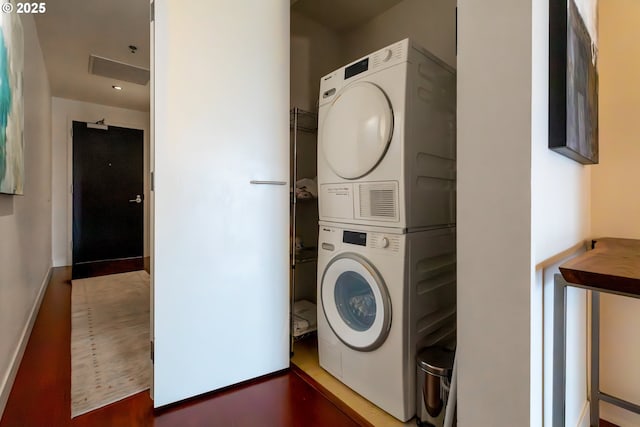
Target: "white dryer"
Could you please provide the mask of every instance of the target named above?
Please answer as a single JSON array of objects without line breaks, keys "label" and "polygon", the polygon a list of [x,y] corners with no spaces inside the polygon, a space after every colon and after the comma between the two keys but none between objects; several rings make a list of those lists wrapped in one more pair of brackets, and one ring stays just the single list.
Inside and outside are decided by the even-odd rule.
[{"label": "white dryer", "polygon": [[403,234],[398,229],[347,225],[339,226],[321,221],[319,234],[318,283],[318,345],[320,366],[358,393],[396,418],[406,421],[415,415],[415,357],[417,348],[438,343],[453,343],[455,339],[456,295],[456,273],[455,228],[446,228]]},{"label": "white dryer", "polygon": [[358,60],[323,77],[320,83],[318,153],[319,219],[323,221],[405,228],[412,230],[455,223],[456,80],[454,70],[422,48],[405,39]]}]

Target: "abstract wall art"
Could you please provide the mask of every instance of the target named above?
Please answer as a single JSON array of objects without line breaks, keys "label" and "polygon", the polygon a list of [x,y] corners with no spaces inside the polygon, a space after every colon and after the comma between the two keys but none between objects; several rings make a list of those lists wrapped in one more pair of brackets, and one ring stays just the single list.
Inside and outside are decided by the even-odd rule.
[{"label": "abstract wall art", "polygon": [[15,13],[0,13],[0,193],[13,194],[24,194],[24,145],[23,130],[24,126],[23,103],[23,78],[24,56],[24,43],[22,26],[20,16]]},{"label": "abstract wall art", "polygon": [[583,164],[598,164],[598,59],[597,36],[597,0],[550,0],[549,65],[549,148]]}]

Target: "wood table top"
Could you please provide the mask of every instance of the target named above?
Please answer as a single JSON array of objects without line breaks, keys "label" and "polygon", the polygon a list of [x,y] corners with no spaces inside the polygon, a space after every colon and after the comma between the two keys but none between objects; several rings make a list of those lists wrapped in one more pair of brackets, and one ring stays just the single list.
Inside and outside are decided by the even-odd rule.
[{"label": "wood table top", "polygon": [[640,298],[640,240],[632,239],[608,238],[601,238],[596,240],[594,249],[564,263],[559,267],[564,279],[574,285],[600,291],[620,294]]}]

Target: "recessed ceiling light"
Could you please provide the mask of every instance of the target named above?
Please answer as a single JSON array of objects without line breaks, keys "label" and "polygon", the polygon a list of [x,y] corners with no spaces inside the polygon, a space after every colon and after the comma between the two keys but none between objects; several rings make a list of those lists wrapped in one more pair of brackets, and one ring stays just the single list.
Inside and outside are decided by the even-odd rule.
[{"label": "recessed ceiling light", "polygon": [[121,86],[113,85],[112,88],[116,90],[122,90],[122,87]]}]

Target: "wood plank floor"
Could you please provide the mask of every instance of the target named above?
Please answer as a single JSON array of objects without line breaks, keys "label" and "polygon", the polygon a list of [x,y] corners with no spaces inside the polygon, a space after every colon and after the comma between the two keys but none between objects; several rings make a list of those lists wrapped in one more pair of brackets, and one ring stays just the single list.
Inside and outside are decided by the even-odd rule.
[{"label": "wood plank floor", "polygon": [[0,423],[0,427],[100,427],[104,426],[125,427],[152,426],[157,427],[242,426],[280,427],[325,426],[346,427],[359,426],[356,422],[293,371],[288,371],[257,380],[243,385],[212,393],[160,411],[154,411],[148,390],[121,401],[71,420],[70,415],[70,326],[71,268],[55,268],[46,292],[5,410]]},{"label": "wood plank floor", "polygon": [[[312,427],[316,426],[349,427],[370,424],[355,416],[351,417],[321,393],[322,389],[305,382],[296,370],[291,370],[203,396],[159,411],[154,411],[148,391],[142,392],[121,401],[71,420],[70,415],[70,327],[71,268],[55,268],[46,292],[5,410],[0,423],[0,427],[148,427],[250,426],[273,427]],[[601,421],[601,426],[618,427],[605,421]]]}]

